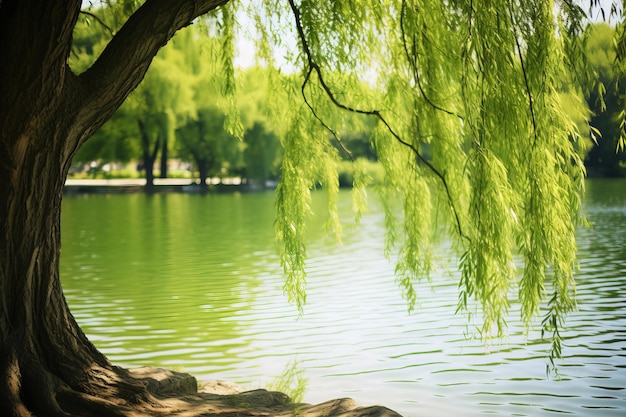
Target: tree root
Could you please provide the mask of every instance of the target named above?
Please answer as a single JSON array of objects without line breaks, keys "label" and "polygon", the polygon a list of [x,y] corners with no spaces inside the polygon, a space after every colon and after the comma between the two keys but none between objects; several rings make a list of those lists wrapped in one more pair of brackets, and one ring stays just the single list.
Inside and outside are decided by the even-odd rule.
[{"label": "tree root", "polygon": [[215,417],[293,417],[299,415],[310,417],[348,416],[353,417],[401,417],[396,413],[383,407],[358,408],[353,400],[345,399],[335,400],[313,406],[306,404],[293,404],[285,394],[260,390],[241,392],[214,392],[210,390],[197,391],[197,382],[191,375],[155,368],[141,368],[130,370],[114,367],[109,368],[95,367],[88,372],[90,383],[80,388],[73,387],[40,365],[21,366],[15,360],[4,363],[0,377],[0,415],[10,417],[192,417],[210,416]]},{"label": "tree root", "polygon": [[[140,415],[152,416],[159,415],[164,408],[156,397],[149,390],[147,381],[135,378],[126,370],[114,367],[108,369],[98,366],[88,370],[75,369],[77,374],[84,373],[84,377],[77,377],[71,384],[53,373],[40,362],[32,360],[20,360],[13,354],[0,360],[0,415],[10,417],[32,417],[36,416],[63,417],[120,417]],[[75,381],[85,381],[77,387]]]}]

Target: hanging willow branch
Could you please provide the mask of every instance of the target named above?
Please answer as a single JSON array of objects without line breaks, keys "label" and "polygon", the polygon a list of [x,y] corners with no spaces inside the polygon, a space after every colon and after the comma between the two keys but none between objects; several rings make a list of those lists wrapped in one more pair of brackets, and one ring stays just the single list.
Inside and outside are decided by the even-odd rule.
[{"label": "hanging willow branch", "polygon": [[92,18],[106,30],[110,36],[114,36],[115,35],[115,31],[109,26],[100,18],[96,15],[95,14],[85,10],[81,10],[79,13]]},{"label": "hanging willow branch", "polygon": [[512,11],[510,11],[511,24],[514,29],[514,35],[517,53],[523,77],[525,89],[527,94],[529,111],[533,128],[534,142],[536,144],[538,137],[538,130],[537,123],[535,115],[534,102],[532,92],[530,86],[526,67],[522,53],[522,50],[516,28],[516,23]]},{"label": "hanging willow branch", "polygon": [[445,113],[449,115],[458,117],[462,122],[464,117],[450,110],[444,108],[434,103],[426,93],[423,87],[417,64],[418,54],[416,50],[415,39],[413,39],[413,45],[410,52],[407,42],[407,38],[404,25],[405,23],[406,5],[406,1],[403,0],[401,5],[400,20],[400,27],[402,38],[402,42],[406,58],[410,65],[413,77],[420,92],[427,104],[437,110]]},{"label": "hanging willow branch", "polygon": [[449,204],[453,212],[455,218],[457,230],[460,236],[469,241],[469,237],[463,232],[459,215],[453,200],[451,192],[444,174],[423,156],[417,147],[402,138],[391,126],[378,110],[365,110],[352,107],[340,102],[336,97],[326,82],[320,67],[313,59],[304,31],[300,17],[300,12],[293,0],[288,1],[294,17],[297,31],[307,62],[307,72],[301,88],[304,99],[307,105],[313,112],[315,117],[328,129],[326,125],[317,115],[313,107],[309,102],[305,92],[305,88],[309,82],[313,73],[316,74],[319,84],[333,104],[340,109],[357,114],[365,115],[375,117],[382,123],[397,142],[410,149],[418,160],[424,164],[440,181],[445,189]]}]

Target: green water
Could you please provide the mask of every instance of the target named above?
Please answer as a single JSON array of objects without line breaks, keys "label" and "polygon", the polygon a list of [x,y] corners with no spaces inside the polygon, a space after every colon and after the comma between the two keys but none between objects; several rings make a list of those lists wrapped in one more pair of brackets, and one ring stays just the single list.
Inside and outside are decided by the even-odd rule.
[{"label": "green water", "polygon": [[[508,340],[487,349],[476,340],[465,337],[467,320],[455,315],[458,277],[453,257],[443,249],[432,287],[426,284],[419,288],[420,309],[410,316],[394,282],[393,267],[383,256],[383,215],[375,202],[358,227],[346,225],[340,246],[324,234],[321,217],[310,226],[308,302],[302,318],[282,294],[282,277],[273,235],[273,193],[200,195],[176,194],[89,195],[64,197],[62,221],[63,242],[61,271],[64,288],[71,310],[89,337],[113,362],[126,366],[152,365],[189,371],[200,379],[225,379],[252,389],[269,385],[291,364],[297,363],[309,383],[303,400],[314,403],[349,395],[363,405],[381,403],[407,416],[494,415],[551,416],[566,414],[616,416],[626,413],[626,181],[590,181],[586,208],[596,227],[579,233],[581,271],[577,279],[579,310],[568,318],[560,381],[545,378],[545,346],[534,332],[527,339],[515,315],[518,306],[513,305]],[[350,195],[343,193],[340,202],[343,218],[350,218]],[[322,198],[315,198],[315,208],[321,211]]]}]

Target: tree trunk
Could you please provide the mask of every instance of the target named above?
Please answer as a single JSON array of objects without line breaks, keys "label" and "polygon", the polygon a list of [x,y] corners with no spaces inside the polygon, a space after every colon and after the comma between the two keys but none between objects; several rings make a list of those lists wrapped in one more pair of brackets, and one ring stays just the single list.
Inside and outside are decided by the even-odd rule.
[{"label": "tree trunk", "polygon": [[199,181],[200,179],[199,185],[206,188],[208,187],[207,179],[208,175],[208,162],[204,159],[196,158],[196,162],[198,167],[199,175]]},{"label": "tree trunk", "polygon": [[164,139],[162,143],[161,149],[160,168],[160,178],[167,178],[168,176],[168,157],[169,159],[168,150],[168,137],[167,133],[166,133],[163,139]]},{"label": "tree trunk", "polygon": [[[69,161],[62,156],[68,155],[60,140],[47,140],[35,147],[27,145],[9,155],[3,154],[0,175],[3,186],[0,204],[0,229],[4,238],[0,243],[0,281],[2,289],[0,298],[0,416],[60,415],[120,415],[123,407],[114,412],[96,406],[103,404],[122,406],[123,402],[131,399],[149,401],[149,396],[143,386],[133,382],[125,371],[112,367],[105,357],[89,342],[69,311],[61,286],[59,277],[60,241],[60,210],[64,179]],[[59,133],[43,136],[42,129],[35,126],[24,137],[44,137],[56,139],[68,129],[59,128]],[[19,151],[21,160],[18,166],[7,169],[7,160],[16,160]]]},{"label": "tree trunk", "polygon": [[[0,416],[19,416],[42,415],[50,416],[120,414],[125,402],[140,400],[150,403],[150,397],[143,386],[133,381],[123,370],[115,369],[99,351],[89,342],[70,313],[61,288],[59,273],[60,247],[60,211],[64,182],[78,138],[70,133],[77,129],[63,115],[72,112],[70,108],[59,103],[58,110],[34,119],[26,113],[18,125],[26,126],[14,135],[5,136],[4,128],[0,140],[5,151],[0,153],[0,179],[2,186],[0,204],[0,355]],[[97,405],[109,404],[101,410]],[[114,405],[122,407],[115,412]]]},{"label": "tree trunk", "polygon": [[152,150],[150,150],[150,135],[144,122],[140,119],[137,120],[141,137],[143,157],[143,162],[145,173],[146,182],[145,187],[145,191],[149,193],[154,192],[154,164],[156,159],[160,141],[158,137],[155,142]]},{"label": "tree trunk", "polygon": [[0,108],[0,417],[57,416],[107,416],[128,415],[142,403],[143,416],[156,414],[145,411],[156,403],[144,385],[124,370],[114,367],[88,340],[71,314],[62,291],[59,274],[60,246],[60,216],[63,187],[73,157],[80,145],[107,120],[142,79],[155,53],[180,28],[190,23],[197,16],[226,1],[206,0],[172,2],[168,0],[150,0],[131,17],[90,70],[80,76],[73,74],[67,65],[72,39],[72,33],[81,5],[81,0],[54,2],[44,0],[1,0],[0,7],[0,92],[3,102]]},{"label": "tree trunk", "polygon": [[61,74],[60,79],[65,79],[63,85],[44,83],[42,88],[51,92],[63,90],[67,93],[49,93],[41,103],[46,109],[36,108],[16,114],[2,106],[0,117],[3,132],[0,136],[0,268],[0,397],[0,416],[67,416],[124,415],[130,404],[138,402],[149,404],[153,402],[145,387],[131,378],[127,371],[115,368],[88,340],[70,313],[62,291],[59,274],[60,246],[60,217],[62,193],[67,172],[84,130],[81,120],[67,116],[76,115],[75,92],[71,93],[72,78]]}]

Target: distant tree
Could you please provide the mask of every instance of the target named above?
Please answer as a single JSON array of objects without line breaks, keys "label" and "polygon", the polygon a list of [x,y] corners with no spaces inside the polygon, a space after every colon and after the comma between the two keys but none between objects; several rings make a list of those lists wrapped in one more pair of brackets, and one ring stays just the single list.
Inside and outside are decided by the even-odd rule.
[{"label": "distant tree", "polygon": [[[190,92],[186,99],[187,106],[184,112],[177,112],[179,127],[176,131],[178,157],[193,161],[199,174],[200,184],[206,185],[207,176],[237,175],[242,163],[242,157],[241,126],[235,103],[233,63],[224,58],[224,49],[232,48],[232,35],[228,29],[219,34],[221,22],[214,16],[202,20],[196,25],[185,29],[175,38],[170,46],[181,58],[175,63],[180,75],[177,81],[181,87]],[[232,26],[232,17],[227,10],[222,10],[221,18]]]},{"label": "distant tree", "polygon": [[171,44],[159,51],[141,84],[131,95],[121,110],[132,114],[136,121],[142,146],[143,162],[146,178],[146,189],[151,190],[153,186],[153,167],[157,159],[159,151],[161,151],[160,177],[166,177],[169,144],[173,143],[179,116],[188,114],[194,110],[192,86],[186,81],[184,71],[181,67],[183,59],[178,52]]},{"label": "distant tree", "polygon": [[280,161],[280,141],[276,134],[266,129],[265,125],[261,122],[255,122],[252,127],[247,129],[244,135],[244,139],[246,146],[244,152],[244,176],[251,182],[263,186],[268,179],[273,178],[278,178],[278,172]]},{"label": "distant tree", "polygon": [[[126,162],[140,157],[141,151],[136,121],[126,112],[118,111],[104,126],[95,133],[86,144],[79,149],[72,162],[76,164],[98,163],[101,165],[110,162]],[[104,49],[107,43],[107,28],[103,27],[101,22],[112,19],[108,14],[109,8],[100,8],[78,20],[75,28],[72,48],[69,63],[77,71],[82,72],[89,68],[93,63],[95,59]]]},{"label": "distant tree", "polygon": [[222,176],[237,167],[240,157],[240,142],[224,130],[224,124],[226,117],[218,108],[204,108],[197,110],[196,116],[188,121],[186,125],[182,126],[176,131],[179,147],[178,154],[187,159],[192,159],[198,172],[199,184],[204,186],[208,185],[206,181],[209,176]]},{"label": "distant tree", "polygon": [[238,78],[239,87],[237,91],[237,98],[241,116],[241,121],[245,131],[243,137],[244,146],[243,155],[243,175],[249,182],[263,185],[266,180],[272,178],[278,178],[282,156],[281,139],[284,135],[287,127],[281,121],[281,114],[290,107],[289,97],[282,84],[296,86],[292,78],[280,73],[275,68],[259,66],[252,66],[240,72]]},{"label": "distant tree", "polygon": [[127,113],[118,111],[111,120],[104,124],[84,146],[80,148],[73,160],[73,163],[86,164],[97,161],[100,165],[112,162],[129,162],[137,159],[141,152],[139,147],[137,126],[135,118],[130,118]]},{"label": "distant tree", "polygon": [[618,90],[619,86],[626,84],[626,76],[621,75],[615,69],[614,64],[616,57],[614,46],[615,30],[605,23],[590,25],[587,46],[589,62],[597,74],[597,78],[600,83],[597,88],[591,90],[588,99],[588,104],[593,113],[589,124],[596,128],[599,134],[594,136],[594,143],[586,157],[585,163],[591,175],[597,175],[614,177],[626,175],[626,154],[618,151],[618,144],[621,131],[620,126],[620,118],[624,105],[624,97],[620,97]]}]

